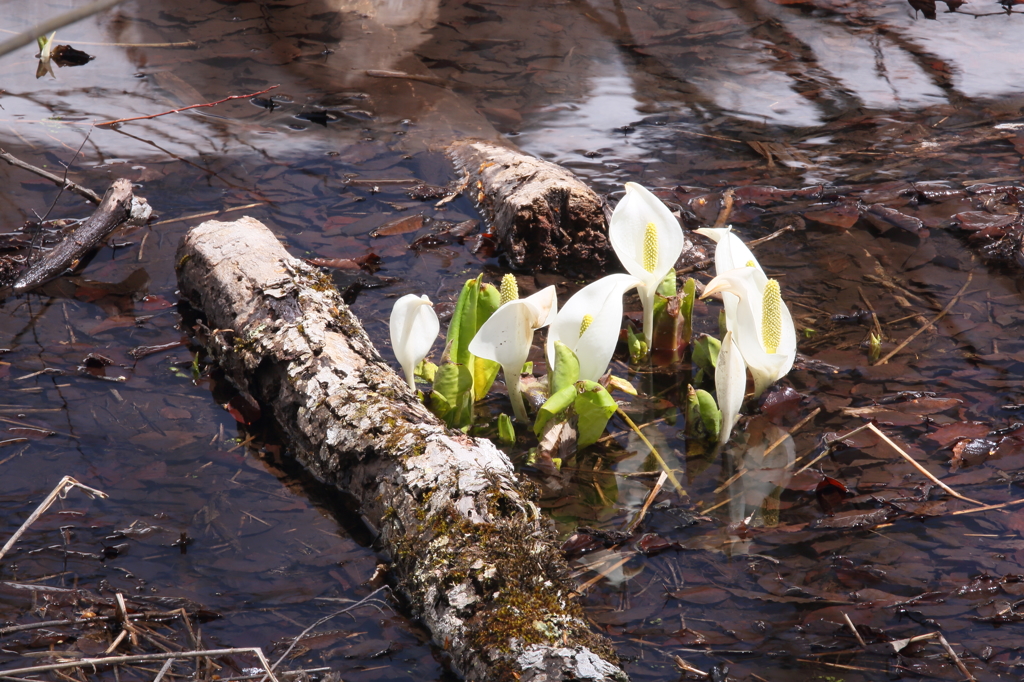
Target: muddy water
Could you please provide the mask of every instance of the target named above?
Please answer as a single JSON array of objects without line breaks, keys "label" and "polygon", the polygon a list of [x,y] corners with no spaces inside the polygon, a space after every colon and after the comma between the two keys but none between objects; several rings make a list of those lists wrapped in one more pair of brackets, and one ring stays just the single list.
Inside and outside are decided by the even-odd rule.
[{"label": "muddy water", "polygon": [[[763,266],[781,281],[801,334],[801,359],[786,383],[803,396],[751,421],[726,455],[711,458],[684,441],[679,404],[691,367],[617,368],[646,394],[626,407],[679,472],[688,494],[663,491],[638,537],[619,537],[655,480],[648,451],[613,420],[612,437],[550,477],[527,469],[544,488],[546,509],[567,537],[584,524],[571,548],[594,626],[613,637],[634,679],[675,679],[677,655],[699,669],[744,679],[878,680],[897,674],[962,679],[933,641],[896,650],[885,642],[941,630],[979,680],[1020,678],[1019,574],[1024,573],[1021,511],[951,515],[969,503],[947,501],[875,434],[861,433],[806,471],[828,433],[845,433],[871,417],[909,454],[965,496],[990,504],[1016,499],[1024,443],[1015,430],[1021,396],[1020,291],[1016,270],[990,261],[948,221],[962,211],[1014,215],[1018,207],[1004,192],[961,191],[981,181],[1020,184],[1020,17],[980,1],[930,20],[901,2],[736,3],[729,0],[625,6],[609,2],[389,4],[229,3],[140,3],[59,31],[57,38],[97,57],[38,80],[29,47],[2,58],[0,138],[5,149],[36,165],[59,168],[82,146],[69,177],[100,191],[115,177],[129,177],[159,214],[147,228],[117,236],[77,272],[40,292],[3,302],[0,426],[6,538],[65,474],[109,493],[109,500],[90,500],[76,490],[33,526],[2,566],[5,580],[135,597],[182,597],[222,616],[201,626],[205,645],[272,647],[378,587],[375,557],[359,524],[332,494],[295,472],[280,441],[242,407],[188,339],[175,294],[174,248],[197,214],[252,215],[268,223],[300,257],[382,257],[379,271],[335,271],[374,340],[386,348],[385,320],[393,297],[415,290],[449,302],[466,276],[501,266],[472,239],[408,248],[432,229],[477,217],[465,197],[438,208],[406,193],[416,182],[442,186],[454,177],[439,148],[458,136],[500,137],[572,168],[600,191],[613,194],[629,179],[658,188],[691,228],[716,219],[725,187],[843,185],[838,195],[921,219],[920,229],[849,217],[840,199],[738,193],[730,220],[748,240],[793,227],[755,250]],[[290,665],[331,668],[347,679],[444,679],[444,667],[422,632],[388,604],[327,622]],[[19,230],[54,203],[57,192],[46,182],[5,166],[2,214],[11,254],[25,255]],[[23,623],[71,608],[55,597],[4,587],[3,618]],[[265,90],[263,107],[244,100],[102,130],[89,124]],[[886,354],[964,290],[951,311],[886,365],[870,366],[866,346],[871,332],[880,330]],[[87,651],[86,645],[18,635],[4,639],[4,667],[21,665],[47,647]],[[57,9],[13,2],[2,29],[16,31]],[[370,233],[383,224],[420,214],[424,227],[375,239]],[[81,217],[87,206],[68,194],[55,202],[50,218]],[[717,333],[717,306],[700,304],[699,331]],[[78,371],[91,352],[114,361],[104,370]],[[133,349],[178,341],[184,344],[137,359]],[[766,448],[817,408],[812,420],[765,455]],[[901,182],[947,182],[927,196]],[[379,70],[402,71],[416,78],[368,77]],[[844,612],[870,647],[859,647]],[[850,489],[845,498],[826,475]]]}]

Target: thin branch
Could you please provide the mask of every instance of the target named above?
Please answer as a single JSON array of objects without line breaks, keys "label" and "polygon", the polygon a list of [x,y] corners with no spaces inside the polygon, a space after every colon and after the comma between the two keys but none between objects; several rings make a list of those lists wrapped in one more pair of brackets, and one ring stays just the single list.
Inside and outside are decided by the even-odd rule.
[{"label": "thin branch", "polygon": [[71,488],[78,487],[82,489],[89,495],[104,498],[109,497],[106,493],[82,484],[70,476],[65,476],[29,517],[0,550],[0,559],[2,559],[15,543],[40,516],[59,498],[63,498]]},{"label": "thin branch", "polygon": [[874,432],[885,442],[921,473],[944,490],[953,497],[981,506],[985,506],[981,502],[964,496],[960,494],[941,481],[921,465],[872,423],[868,423],[868,428]]},{"label": "thin branch", "polygon": [[320,619],[308,627],[295,638],[287,649],[268,670],[268,673],[261,678],[260,682],[266,682],[268,676],[272,675],[277,668],[287,657],[295,647],[310,631],[328,621],[338,616],[348,613],[356,608],[372,601],[376,594],[384,590],[389,590],[388,586],[382,586],[373,592],[357,602],[344,609],[331,614]]},{"label": "thin branch", "polygon": [[976,678],[969,671],[964,664],[961,659],[952,648],[943,635],[939,632],[938,636],[938,640],[961,673],[971,682],[977,682]]},{"label": "thin branch", "polygon": [[66,179],[66,177],[63,179],[43,169],[23,161],[15,157],[4,150],[0,148],[0,158],[11,165],[18,167],[36,174],[49,180],[76,193],[97,205],[101,202],[101,198],[98,194],[91,190]]},{"label": "thin branch", "polygon": [[125,1],[123,0],[98,0],[90,4],[67,12],[35,25],[0,45],[0,56],[4,55],[34,41],[40,36],[106,10]]},{"label": "thin branch", "polygon": [[942,311],[912,334],[888,354],[875,363],[876,366],[885,364],[894,356],[902,350],[918,336],[922,333],[933,327],[936,322],[946,315],[965,293],[973,278],[973,273],[969,273],[965,283],[957,293],[943,309]]},{"label": "thin branch", "polygon": [[260,661],[272,682],[279,682],[270,670],[270,665],[260,647],[240,647],[236,648],[195,651],[185,651],[157,654],[149,654],[86,658],[73,662],[68,662],[4,670],[0,670],[0,678],[51,671],[109,665],[163,661],[170,659],[198,658],[223,656],[246,653],[253,653]]},{"label": "thin branch", "polygon": [[100,122],[93,124],[98,127],[110,126],[116,124],[139,120],[146,120],[198,108],[209,107],[215,106],[228,101],[240,99],[250,99],[268,92],[281,86],[273,85],[261,91],[249,94],[241,95],[234,95],[212,102],[191,105],[155,114],[149,115],[125,118]]},{"label": "thin branch", "polygon": [[621,408],[616,408],[617,412],[650,450],[666,475],[676,488],[681,496],[686,496],[686,492],[676,478],[661,455],[636,425]]}]

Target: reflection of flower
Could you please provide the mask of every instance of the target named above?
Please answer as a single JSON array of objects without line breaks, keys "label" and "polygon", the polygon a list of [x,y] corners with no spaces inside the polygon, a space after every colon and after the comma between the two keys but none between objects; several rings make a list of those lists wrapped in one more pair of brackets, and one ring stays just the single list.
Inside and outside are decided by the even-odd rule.
[{"label": "reflection of flower", "polygon": [[653,194],[636,183],[625,183],[626,193],[613,212],[609,227],[609,240],[621,263],[629,273],[640,280],[638,290],[643,305],[645,338],[650,344],[653,336],[653,310],[656,290],[681,254],[684,244],[684,237],[678,222],[666,206]]},{"label": "reflection of flower", "polygon": [[469,345],[469,352],[478,357],[496,361],[501,365],[509,395],[516,418],[526,424],[528,419],[521,392],[520,375],[528,357],[535,330],[546,326],[557,311],[557,297],[555,287],[550,286],[527,298],[510,300],[499,307],[480,328]]},{"label": "reflection of flower", "polygon": [[413,294],[409,294],[397,300],[393,308],[390,320],[390,331],[393,350],[405,374],[409,387],[415,392],[414,372],[417,365],[425,358],[438,334],[440,326],[438,318],[427,295],[420,297]]},{"label": "reflection of flower", "polygon": [[734,332],[733,339],[755,381],[755,397],[759,395],[771,384],[786,375],[792,367],[796,351],[796,337],[794,324],[788,309],[782,300],[778,281],[764,279],[764,285],[758,286],[764,275],[755,266],[739,267],[719,275],[709,282],[704,292],[705,297],[717,292],[733,293],[739,300],[733,314],[726,308],[726,323],[729,330]]},{"label": "reflection of flower", "polygon": [[576,354],[580,366],[579,379],[597,381],[605,371],[618,341],[622,320],[622,297],[625,291],[640,284],[639,280],[631,275],[613,273],[588,285],[573,295],[559,312],[552,323],[548,333],[547,353],[550,364],[555,362],[554,342],[560,341]]}]

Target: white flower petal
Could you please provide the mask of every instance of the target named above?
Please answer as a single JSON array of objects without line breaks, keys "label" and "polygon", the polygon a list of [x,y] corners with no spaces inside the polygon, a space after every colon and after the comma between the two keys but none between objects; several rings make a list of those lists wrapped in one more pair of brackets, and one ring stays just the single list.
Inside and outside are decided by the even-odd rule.
[{"label": "white flower petal", "polygon": [[397,300],[393,308],[390,320],[390,329],[393,351],[406,377],[407,382],[411,389],[415,390],[414,374],[415,368],[427,355],[439,332],[440,326],[437,316],[428,297],[409,294]]},{"label": "white flower petal", "polygon": [[[554,358],[554,341],[560,341],[576,353],[580,366],[580,379],[596,381],[605,371],[617,344],[622,318],[622,298],[625,292],[641,283],[638,279],[628,274],[613,274],[602,278],[588,285],[572,296],[556,317],[549,330],[547,349],[549,364]],[[583,317],[590,314],[592,320],[586,331],[580,335]]]},{"label": "white flower petal", "polygon": [[760,276],[756,268],[740,267],[719,275],[709,282],[704,292],[704,297],[720,291],[725,296],[731,294],[738,298],[734,313],[727,307],[727,325],[734,334],[734,341],[755,381],[754,395],[758,396],[770,385],[787,374],[793,366],[796,350],[796,334],[791,315],[784,302],[781,311],[781,340],[775,353],[768,353],[764,347],[762,331],[763,301],[763,287],[757,287]]},{"label": "white flower petal", "polygon": [[719,353],[715,375],[716,395],[719,408],[722,413],[722,422],[719,437],[719,443],[724,445],[728,440],[741,411],[746,385],[746,366],[739,350],[733,340],[733,332],[726,333]]}]

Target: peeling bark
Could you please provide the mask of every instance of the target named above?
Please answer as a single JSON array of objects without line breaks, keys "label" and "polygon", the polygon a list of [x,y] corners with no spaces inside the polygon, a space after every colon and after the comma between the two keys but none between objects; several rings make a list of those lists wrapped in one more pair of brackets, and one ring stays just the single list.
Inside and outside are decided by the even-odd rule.
[{"label": "peeling bark", "polygon": [[181,294],[205,314],[210,330],[208,347],[238,387],[271,408],[300,462],[320,479],[355,499],[366,519],[378,529],[380,546],[390,554],[399,585],[455,670],[469,680],[553,682],[557,680],[626,680],[607,641],[590,630],[575,596],[567,566],[533,500],[531,486],[518,481],[508,460],[492,443],[449,430],[424,407],[382,359],[327,277],[288,254],[269,230],[253,218],[231,222],[208,221],[188,233],[179,251],[177,265]]},{"label": "peeling bark", "polygon": [[546,270],[570,274],[605,274],[611,256],[604,202],[584,183],[566,169],[507,147],[480,141],[453,143],[448,149],[449,156],[468,181],[468,188],[481,213],[495,231],[507,257],[513,267]]}]

